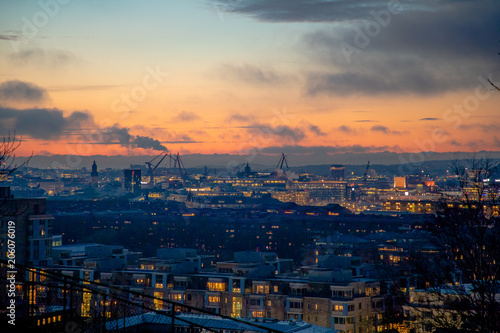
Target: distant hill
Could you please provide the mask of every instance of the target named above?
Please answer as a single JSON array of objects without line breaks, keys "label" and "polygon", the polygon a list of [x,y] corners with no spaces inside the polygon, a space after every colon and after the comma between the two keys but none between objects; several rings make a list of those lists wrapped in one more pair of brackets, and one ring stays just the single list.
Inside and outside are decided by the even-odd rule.
[{"label": "distant hill", "polygon": [[[422,170],[426,173],[430,171],[445,171],[453,160],[472,157],[471,153],[446,153],[424,152],[416,154],[384,152],[378,153],[350,153],[329,155],[317,153],[305,154],[297,154],[285,151],[290,168],[296,172],[308,172],[327,176],[331,164],[341,164],[346,166],[346,173],[363,174],[366,168],[367,162],[370,161],[370,168],[380,174],[407,174]],[[245,155],[215,154],[189,154],[181,156],[186,169],[202,173],[206,165],[208,169],[216,169],[221,173],[229,173],[247,162],[254,171],[271,170],[275,168],[280,158],[280,154],[259,154],[251,156]],[[131,164],[145,166],[145,162],[150,160],[156,155],[126,156],[108,156],[98,155],[94,156],[52,155],[48,156],[36,155],[30,159],[29,166],[39,168],[56,168],[79,169],[84,168],[89,169],[95,159],[99,169],[111,168],[118,169],[129,168]],[[479,157],[486,157],[500,159],[500,152],[490,152],[482,151],[475,154]],[[159,167],[169,167],[168,163],[164,162]],[[418,162],[413,164],[407,162],[411,160]]]}]

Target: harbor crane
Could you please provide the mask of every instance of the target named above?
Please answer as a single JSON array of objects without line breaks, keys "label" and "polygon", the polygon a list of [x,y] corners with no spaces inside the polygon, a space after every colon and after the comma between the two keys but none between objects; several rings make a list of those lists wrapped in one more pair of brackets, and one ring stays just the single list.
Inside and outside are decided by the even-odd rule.
[{"label": "harbor crane", "polygon": [[[149,184],[154,185],[154,173],[157,168],[166,157],[169,154],[165,152],[165,153],[160,154],[148,162],[145,162],[145,163],[148,167],[148,169],[150,177]],[[153,166],[154,161],[160,158],[161,156],[161,158],[156,165]]]},{"label": "harbor crane", "polygon": [[173,158],[170,154],[170,157],[171,161],[174,161],[174,166],[172,167],[176,168],[176,166],[179,170],[179,174],[182,181],[182,183],[184,186],[188,175],[188,174],[181,159],[180,154],[178,152],[176,156],[175,154]]},{"label": "harbor crane", "polygon": [[283,170],[283,164],[285,164],[287,171],[289,168],[287,161],[286,156],[283,152],[278,163],[276,167],[276,170]]}]

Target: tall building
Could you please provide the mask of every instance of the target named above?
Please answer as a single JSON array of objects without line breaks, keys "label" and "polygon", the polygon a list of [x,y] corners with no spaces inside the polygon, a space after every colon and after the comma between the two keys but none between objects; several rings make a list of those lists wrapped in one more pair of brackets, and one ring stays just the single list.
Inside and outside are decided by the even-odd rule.
[{"label": "tall building", "polygon": [[[47,266],[52,264],[52,222],[54,218],[50,215],[46,213],[46,199],[42,198],[15,198],[11,195],[9,187],[0,187],[0,199],[1,203],[0,210],[0,257],[4,259],[14,258],[16,263],[31,265]],[[9,252],[12,248],[15,252]]]},{"label": "tall building", "polygon": [[122,188],[129,192],[134,193],[139,193],[141,189],[141,170],[139,169],[125,169],[122,181]]},{"label": "tall building", "polygon": [[333,180],[338,181],[343,181],[345,178],[345,167],[342,165],[332,165],[330,168],[330,173]]},{"label": "tall building", "polygon": [[99,187],[98,186],[98,174],[96,162],[94,161],[92,166],[91,177],[91,186],[95,188]]}]

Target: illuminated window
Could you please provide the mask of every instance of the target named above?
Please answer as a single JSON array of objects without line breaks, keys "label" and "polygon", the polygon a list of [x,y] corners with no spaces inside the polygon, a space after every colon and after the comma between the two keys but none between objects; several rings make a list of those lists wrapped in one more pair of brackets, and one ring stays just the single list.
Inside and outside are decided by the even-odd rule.
[{"label": "illuminated window", "polygon": [[207,286],[210,291],[225,291],[225,283],[215,282],[209,282],[208,281]]},{"label": "illuminated window", "polygon": [[209,296],[208,300],[210,304],[211,303],[219,303],[220,301],[220,297],[218,296]]},{"label": "illuminated window", "polygon": [[81,308],[81,316],[84,317],[90,317],[90,309],[91,293],[89,292],[84,292],[83,295],[82,303]]},{"label": "illuminated window", "polygon": [[163,293],[161,292],[154,292],[154,297],[155,297],[154,301],[155,309],[158,310],[163,309],[163,300],[161,300],[163,297]]},{"label": "illuminated window", "polygon": [[334,311],[343,311],[343,305],[335,305],[334,307]]},{"label": "illuminated window", "polygon": [[252,313],[252,317],[257,318],[265,318],[265,312],[263,311],[253,311]]}]

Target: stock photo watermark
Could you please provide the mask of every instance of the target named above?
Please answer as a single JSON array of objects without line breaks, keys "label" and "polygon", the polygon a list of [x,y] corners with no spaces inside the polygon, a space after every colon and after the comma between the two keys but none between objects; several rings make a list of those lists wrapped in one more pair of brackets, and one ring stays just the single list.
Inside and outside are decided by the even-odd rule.
[{"label": "stock photo watermark", "polygon": [[[270,120],[268,125],[261,128],[259,128],[258,134],[254,136],[249,140],[240,144],[237,150],[238,153],[250,155],[245,161],[246,163],[253,161],[261,149],[273,141],[278,134],[285,129],[296,116],[287,112],[287,108],[285,106],[282,112],[276,109],[273,109],[274,116]],[[226,166],[226,171],[231,174],[235,174],[235,168],[242,164],[235,160],[230,160]]]},{"label": "stock photo watermark", "polygon": [[26,44],[38,35],[40,30],[49,24],[50,20],[54,18],[59,12],[63,6],[68,4],[71,0],[41,0],[37,2],[40,10],[36,11],[29,17],[24,16],[21,18],[22,24],[19,36],[11,41],[11,45],[15,52],[18,53],[20,44]]},{"label": "stock photo watermark", "polygon": [[[158,88],[169,74],[161,70],[160,65],[156,65],[156,67],[146,66],[145,70],[146,72],[140,83],[131,88],[129,92],[114,99],[110,106],[111,110],[115,113],[121,114],[120,120],[123,120],[129,116],[131,112],[135,110],[147,97],[149,93]],[[79,143],[75,146],[69,144],[65,146],[68,154],[66,155],[65,164],[55,161],[51,164],[52,168],[75,168],[80,166],[83,161],[82,156],[90,155],[93,150],[93,144],[105,143],[105,137],[113,127],[112,124],[114,123],[111,119],[107,118],[100,121],[96,129],[90,130],[82,134],[85,142]],[[122,128],[115,128],[119,130]],[[127,144],[125,141],[123,144]]]},{"label": "stock photo watermark", "polygon": [[11,220],[7,222],[7,269],[7,291],[8,301],[7,310],[8,324],[15,326],[16,316],[16,277],[17,271],[15,266],[16,260],[16,245],[15,241],[16,235],[16,222]]},{"label": "stock photo watermark", "polygon": [[382,29],[388,27],[392,20],[392,15],[397,15],[403,12],[403,8],[401,4],[398,0],[390,0],[387,5],[387,9],[383,9],[378,11],[370,11],[371,19],[365,21],[362,27],[355,25],[352,28],[355,33],[352,44],[342,41],[339,46],[348,64],[352,61],[351,57],[355,54],[360,54],[362,50],[369,46],[373,38],[377,37],[381,33]]},{"label": "stock photo watermark", "polygon": [[[463,122],[463,120],[468,118],[478,109],[481,102],[489,98],[494,92],[492,83],[492,74],[488,74],[488,79],[480,75],[477,79],[479,82],[474,89],[474,92],[466,96],[460,103],[456,103],[450,108],[444,111],[443,116],[443,120],[451,125],[451,129],[457,130]],[[438,127],[433,130],[429,138],[422,140],[416,139],[414,142],[418,149],[408,155],[408,160],[399,154],[398,158],[400,162],[398,170],[402,175],[406,172],[414,172],[416,168],[424,162],[427,158],[437,147],[437,145],[444,143],[449,139],[448,133],[445,129]]]}]

